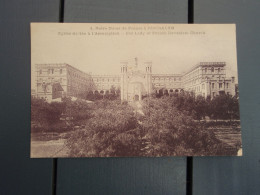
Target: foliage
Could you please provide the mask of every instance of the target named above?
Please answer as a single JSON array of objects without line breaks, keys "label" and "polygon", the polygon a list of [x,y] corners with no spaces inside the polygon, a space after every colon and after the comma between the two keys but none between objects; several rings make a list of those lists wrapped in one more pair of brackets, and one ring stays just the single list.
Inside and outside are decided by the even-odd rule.
[{"label": "foliage", "polygon": [[80,125],[84,123],[84,121],[90,118],[91,118],[92,109],[93,109],[89,103],[83,100],[77,99],[79,100],[73,101],[72,102],[70,98],[63,98],[63,100],[62,101],[65,107],[64,113],[66,117],[70,117],[74,123],[76,125]]},{"label": "foliage", "polygon": [[32,127],[32,130],[39,129],[47,131],[49,130],[53,130],[54,127],[60,125],[60,119],[59,121],[62,112],[64,112],[65,108],[64,104],[62,103],[55,102],[49,103],[44,100],[44,99],[35,98],[31,98],[31,118],[32,124],[34,124],[36,125]]},{"label": "foliage", "polygon": [[[83,100],[71,101],[71,98],[63,98],[61,102],[55,102],[47,103],[46,100],[38,98],[31,98],[31,112],[32,130],[49,131],[62,131],[70,128],[70,130],[76,125],[80,125],[84,123],[88,119],[90,118],[92,113],[91,109],[94,109],[88,103]],[[60,119],[63,118],[63,120]]]},{"label": "foliage", "polygon": [[133,109],[129,105],[121,104],[116,101],[112,101],[102,100],[104,101],[96,102],[94,106],[96,108],[93,112],[93,117],[89,119],[86,128],[79,132],[75,132],[67,141],[67,145],[70,149],[70,155],[73,156],[134,156],[139,155],[141,142],[140,135],[140,129],[136,118],[134,115]]},{"label": "foliage", "polygon": [[213,98],[211,102],[212,117],[217,120],[218,119],[228,119],[230,120],[235,119],[239,119],[239,106],[238,99],[235,97],[231,97],[233,96],[222,94],[224,95],[220,95]]},{"label": "foliage", "polygon": [[[208,127],[215,126],[212,122],[199,121],[207,116],[216,119],[225,119],[218,122],[222,125],[234,124],[226,120],[239,119],[238,98],[225,95],[219,95],[212,99],[184,92],[166,96],[145,98],[142,103],[142,109],[143,115],[139,112],[135,112],[134,107],[130,105],[126,102],[122,102],[118,97],[119,93],[115,93],[116,89],[112,88],[110,94],[97,95],[92,103],[88,101],[82,100],[73,101],[69,98],[63,98],[61,102],[48,103],[42,99],[32,98],[32,122],[38,125],[43,130],[48,130],[61,129],[69,125],[70,131],[77,125],[79,130],[74,130],[67,139],[66,144],[70,151],[70,156],[137,156],[141,156],[198,155],[220,155],[224,153],[225,145],[216,138],[213,130],[209,131]],[[70,118],[62,122],[59,120],[62,116]],[[232,155],[236,152],[234,149]]]},{"label": "foliage", "polygon": [[[178,110],[183,111],[187,111],[194,119],[199,120],[203,119],[206,115],[214,119],[219,120],[217,119],[228,120],[239,119],[239,106],[238,97],[225,94],[219,95],[211,99],[210,97],[205,98],[199,95],[200,96],[195,96],[194,93],[187,92],[183,92],[178,94],[177,93],[173,94],[170,99]],[[158,95],[157,98],[163,98],[166,96],[162,96]]]},{"label": "foliage", "polygon": [[219,154],[222,152],[223,148],[219,141],[215,137],[213,133],[205,130],[205,128],[194,121],[192,116],[190,115],[188,111],[181,111],[175,107],[174,101],[177,99],[166,97],[158,99],[146,99],[143,108],[144,112],[144,116],[142,119],[142,127],[145,134],[146,144],[147,142],[146,151],[146,155],[160,156],[177,155],[208,155]]}]

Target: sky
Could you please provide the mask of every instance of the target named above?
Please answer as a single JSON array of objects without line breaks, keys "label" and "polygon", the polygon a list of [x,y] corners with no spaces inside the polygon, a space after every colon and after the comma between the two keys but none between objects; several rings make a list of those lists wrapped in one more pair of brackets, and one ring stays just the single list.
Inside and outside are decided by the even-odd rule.
[{"label": "sky", "polygon": [[237,67],[236,44],[236,29],[234,24],[134,24],[90,23],[31,23],[31,53],[32,87],[35,86],[34,76],[35,64],[67,63],[85,72],[95,74],[120,74],[120,62],[125,61],[134,62],[134,58],[138,59],[139,68],[144,69],[142,64],[147,61],[152,62],[153,73],[158,74],[178,74],[186,71],[200,62],[226,62],[226,70],[227,76],[235,76],[237,81]]}]

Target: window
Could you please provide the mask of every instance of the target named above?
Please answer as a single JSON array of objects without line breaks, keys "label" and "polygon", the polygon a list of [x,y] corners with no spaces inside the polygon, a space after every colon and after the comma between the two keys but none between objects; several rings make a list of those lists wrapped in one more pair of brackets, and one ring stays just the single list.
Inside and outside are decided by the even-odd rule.
[{"label": "window", "polygon": [[40,68],[39,74],[42,74],[42,70]]},{"label": "window", "polygon": [[50,69],[48,69],[48,74],[50,74]]},{"label": "window", "polygon": [[54,74],[54,69],[51,69],[52,74]]},{"label": "window", "polygon": [[62,69],[60,69],[60,74],[62,74]]},{"label": "window", "polygon": [[212,89],[214,89],[214,83],[212,83]]},{"label": "window", "polygon": [[218,73],[220,73],[220,68],[218,68]]},{"label": "window", "polygon": [[226,83],[226,88],[230,87],[229,86],[229,83]]},{"label": "window", "polygon": [[207,73],[207,68],[205,68],[205,73]]},{"label": "window", "polygon": [[214,67],[212,67],[211,70],[212,74],[214,71]]},{"label": "window", "polygon": [[219,83],[219,88],[222,88],[222,83]]}]

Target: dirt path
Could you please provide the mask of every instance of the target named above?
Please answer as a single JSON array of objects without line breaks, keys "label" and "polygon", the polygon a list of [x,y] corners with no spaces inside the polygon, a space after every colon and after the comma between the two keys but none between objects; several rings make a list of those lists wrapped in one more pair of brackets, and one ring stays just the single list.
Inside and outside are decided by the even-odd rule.
[{"label": "dirt path", "polygon": [[135,112],[140,113],[138,114],[144,115],[142,108],[142,105],[140,101],[133,101],[135,102],[131,102],[130,104],[135,110]]}]

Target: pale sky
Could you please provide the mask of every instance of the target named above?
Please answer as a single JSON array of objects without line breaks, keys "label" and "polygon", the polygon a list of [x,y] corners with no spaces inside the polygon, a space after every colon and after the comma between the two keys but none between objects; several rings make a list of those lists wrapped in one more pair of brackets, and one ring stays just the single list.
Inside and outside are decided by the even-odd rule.
[{"label": "pale sky", "polygon": [[[200,62],[212,62],[217,61],[226,62],[227,76],[235,76],[237,81],[236,37],[235,34],[236,29],[234,24],[156,24],[100,24],[94,23],[90,24],[78,23],[31,23],[31,42],[32,86],[35,86],[34,75],[34,64],[61,63],[67,63],[85,72],[92,72],[92,74],[120,74],[120,62],[126,60],[133,59],[137,57],[140,64],[146,61],[152,61],[153,73],[157,74],[159,73],[178,74],[188,70],[193,66]],[[194,32],[199,32],[202,34],[194,34]]]}]

